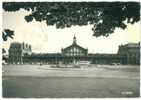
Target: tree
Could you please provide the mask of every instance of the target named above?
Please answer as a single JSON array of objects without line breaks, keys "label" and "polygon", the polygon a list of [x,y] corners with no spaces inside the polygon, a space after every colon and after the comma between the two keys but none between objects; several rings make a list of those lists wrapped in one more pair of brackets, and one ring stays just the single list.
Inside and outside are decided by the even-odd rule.
[{"label": "tree", "polygon": [[24,17],[27,22],[31,22],[34,18],[37,21],[46,21],[46,24],[49,25],[56,25],[56,28],[61,28],[70,27],[73,25],[78,25],[80,26],[85,25],[92,24],[93,26],[92,30],[94,34],[93,35],[97,37],[100,36],[108,36],[112,33],[114,32],[115,28],[119,28],[124,29],[127,27],[127,24],[123,22],[127,19],[127,23],[134,24],[134,23],[139,21],[140,19],[140,3],[138,2],[4,2],[3,5],[3,9],[6,11],[17,11],[22,8],[28,11],[32,11],[30,12],[32,13]]},{"label": "tree", "polygon": [[[14,31],[9,29],[4,29],[2,33],[2,37],[3,41],[7,41],[8,38],[12,38],[13,40]],[[2,50],[3,57],[2,57],[4,61],[5,59],[5,55],[3,55],[7,52],[6,51],[3,47]]]},{"label": "tree", "polygon": [[4,29],[2,33],[2,37],[3,41],[7,41],[8,37],[13,39],[14,31],[9,29]]}]

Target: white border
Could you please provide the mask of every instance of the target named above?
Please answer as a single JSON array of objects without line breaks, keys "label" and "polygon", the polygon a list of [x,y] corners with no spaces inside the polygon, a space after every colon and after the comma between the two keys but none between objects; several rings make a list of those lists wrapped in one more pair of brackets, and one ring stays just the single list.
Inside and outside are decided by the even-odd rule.
[{"label": "white border", "polygon": [[39,2],[37,1],[41,2],[45,1],[43,2],[56,2],[54,1],[61,2],[84,2],[82,1],[86,2],[88,1],[95,2],[103,2],[101,1],[106,2],[112,2],[116,1],[125,2],[131,2],[129,1],[137,2],[141,2],[140,0],[1,0],[1,2],[23,2],[21,1],[26,2]]},{"label": "white border", "polygon": [[[0,0],[0,29],[2,34],[2,32],[2,2],[36,2],[40,1],[44,2],[42,1],[46,2],[44,1],[48,2],[46,1],[51,2],[64,2],[62,1],[69,2],[80,2],[84,1],[86,2],[88,1],[91,2],[89,1],[94,2],[103,2],[101,1],[106,2],[111,2],[116,1],[127,2],[131,1],[136,2],[140,2],[141,4],[141,1],[139,0]],[[0,69],[1,67],[0,74],[0,100],[7,100],[7,98],[2,98],[2,44],[1,46],[2,42],[2,35],[1,33],[0,35],[1,39],[0,40]],[[119,100],[120,99],[127,100],[132,99],[136,100],[140,100],[140,98],[88,98],[91,100],[96,99],[103,100],[103,99],[107,100],[111,99],[109,100],[115,100],[115,99]],[[16,99],[19,100],[24,100],[20,98],[8,98],[12,100]],[[47,100],[52,100],[51,98],[45,98],[44,100],[49,99]],[[34,100],[36,99],[39,100],[36,98],[29,99],[28,97],[29,100]],[[73,98],[67,98],[67,100],[71,100]],[[75,98],[73,99],[75,100],[79,100],[81,99]],[[55,100],[60,98],[57,98],[53,100]],[[86,98],[84,99],[86,100],[88,99]],[[60,100],[64,100],[66,99],[62,99]],[[141,33],[141,28],[140,31]],[[38,99],[41,100],[43,99]],[[85,98],[81,98],[83,99]],[[140,22],[141,24],[141,21]],[[141,36],[140,37],[141,39]],[[140,89],[141,91],[141,88]]]}]

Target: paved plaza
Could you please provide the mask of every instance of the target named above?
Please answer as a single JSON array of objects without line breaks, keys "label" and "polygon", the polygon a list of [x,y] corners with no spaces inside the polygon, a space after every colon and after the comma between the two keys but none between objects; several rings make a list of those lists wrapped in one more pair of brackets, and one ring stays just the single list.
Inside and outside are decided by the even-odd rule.
[{"label": "paved plaza", "polygon": [[51,67],[54,65],[3,65],[2,71],[3,79],[2,77],[3,83],[3,97],[9,98],[9,97],[30,98],[83,98],[92,98],[113,97],[139,97],[140,91],[139,93],[140,87],[139,89],[140,83],[140,66],[128,65],[83,65],[82,64],[80,68],[72,68],[73,65],[61,65],[63,66],[67,66],[67,68],[55,68]]}]

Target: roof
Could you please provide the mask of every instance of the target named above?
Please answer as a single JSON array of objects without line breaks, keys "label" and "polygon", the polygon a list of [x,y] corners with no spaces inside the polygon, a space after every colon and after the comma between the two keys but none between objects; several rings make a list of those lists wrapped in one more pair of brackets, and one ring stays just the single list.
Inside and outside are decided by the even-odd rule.
[{"label": "roof", "polygon": [[136,47],[134,48],[138,47],[136,48],[140,47],[140,43],[129,43],[125,45],[120,45],[119,47],[132,48],[133,48]]},{"label": "roof", "polygon": [[67,50],[73,47],[77,47],[84,50],[88,50],[76,44],[73,44],[69,46],[63,49],[63,50]]},{"label": "roof", "polygon": [[113,57],[117,56],[117,54],[88,54],[89,57]]},{"label": "roof", "polygon": [[30,55],[26,55],[26,57],[61,57],[63,55],[59,53],[33,53]]},{"label": "roof", "polygon": [[125,46],[130,47],[140,47],[140,44],[138,43],[129,43]]},{"label": "roof", "polygon": [[18,42],[14,42],[10,44],[10,48],[21,48],[21,43]]}]

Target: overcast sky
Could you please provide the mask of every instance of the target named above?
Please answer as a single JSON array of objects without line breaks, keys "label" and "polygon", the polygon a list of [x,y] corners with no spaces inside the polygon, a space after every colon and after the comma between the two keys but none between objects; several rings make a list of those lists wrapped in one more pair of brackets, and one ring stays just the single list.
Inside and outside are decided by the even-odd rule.
[{"label": "overcast sky", "polygon": [[24,20],[24,16],[27,15],[28,12],[27,12],[23,10],[19,10],[21,11],[13,12],[4,12],[3,10],[3,22],[2,26],[4,30],[5,29],[7,28],[15,31],[14,39],[7,39],[9,40],[3,43],[3,47],[8,49],[11,42],[17,41],[18,42],[25,42],[32,45],[32,48],[33,52],[42,52],[46,53],[56,52],[61,52],[61,48],[64,48],[72,44],[74,33],[77,39],[77,43],[81,46],[85,48],[88,48],[88,52],[91,53],[117,53],[118,49],[118,46],[122,44],[132,43],[138,43],[140,40],[140,24],[139,22],[132,25],[128,25],[128,28],[124,30],[120,29],[116,29],[114,33],[108,37],[101,37],[95,38],[97,37],[92,36],[93,33],[91,29],[93,27],[89,25],[80,27],[81,26],[74,26],[70,28],[58,29],[57,30],[55,26],[48,26],[43,22],[37,22],[35,21],[28,23]]}]

